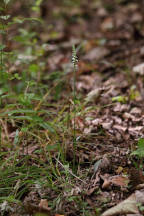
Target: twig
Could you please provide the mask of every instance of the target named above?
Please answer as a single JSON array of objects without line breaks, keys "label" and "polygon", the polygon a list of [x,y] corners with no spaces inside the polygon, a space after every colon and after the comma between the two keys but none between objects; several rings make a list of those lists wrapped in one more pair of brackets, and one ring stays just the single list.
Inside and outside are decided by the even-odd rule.
[{"label": "twig", "polygon": [[77,176],[70,170],[66,169],[64,165],[56,158],[54,159],[67,171],[74,177],[85,184],[87,183],[81,179]]}]

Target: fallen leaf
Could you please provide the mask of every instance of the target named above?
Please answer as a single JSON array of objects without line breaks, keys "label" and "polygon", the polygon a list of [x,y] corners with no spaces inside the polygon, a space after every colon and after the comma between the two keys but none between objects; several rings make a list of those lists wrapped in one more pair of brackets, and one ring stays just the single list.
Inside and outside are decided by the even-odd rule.
[{"label": "fallen leaf", "polygon": [[142,15],[138,12],[135,13],[134,12],[131,18],[131,22],[133,23],[136,23],[141,22],[143,18],[142,19]]},{"label": "fallen leaf", "polygon": [[113,129],[114,128],[121,131],[125,132],[127,129],[128,128],[120,125],[113,125]]},{"label": "fallen leaf", "polygon": [[105,211],[101,216],[108,216],[119,215],[131,213],[134,214],[140,213],[139,212],[137,205],[135,193],[133,194],[127,199],[123,201],[117,205]]},{"label": "fallen leaf", "polygon": [[50,210],[49,206],[48,208],[48,203],[47,199],[41,199],[40,204],[39,202],[39,207],[42,208],[44,208]]},{"label": "fallen leaf", "polygon": [[123,176],[116,175],[118,176],[112,176],[110,180],[112,184],[119,186],[126,187],[128,186],[129,180],[127,177]]},{"label": "fallen leaf", "polygon": [[136,107],[133,107],[130,112],[132,114],[141,114],[142,111],[140,111],[142,110]]},{"label": "fallen leaf", "polygon": [[76,129],[80,129],[78,130],[83,131],[85,124],[83,119],[79,116],[75,117],[75,119],[72,119],[72,121],[73,127],[75,124]]},{"label": "fallen leaf", "polygon": [[144,63],[142,63],[133,67],[133,72],[134,72],[140,75],[144,75]]},{"label": "fallen leaf", "polygon": [[106,18],[105,18],[101,25],[101,29],[104,31],[110,30],[114,28],[114,22],[113,24],[114,20],[110,17]]},{"label": "fallen leaf", "polygon": [[90,102],[94,102],[97,98],[98,100],[98,98],[100,95],[102,91],[102,89],[101,88],[97,88],[93,90],[88,93],[85,99],[86,103]]},{"label": "fallen leaf", "polygon": [[102,127],[107,130],[111,129],[111,128],[113,121],[109,121],[111,122],[106,122],[102,123]]},{"label": "fallen leaf", "polygon": [[93,60],[97,61],[103,58],[109,54],[110,52],[107,48],[103,47],[98,47],[94,48],[87,53],[83,58],[84,60],[88,60],[89,61]]},{"label": "fallen leaf", "polygon": [[101,174],[101,178],[105,181],[104,182],[102,186],[102,188],[106,188],[105,189],[109,187],[109,186],[113,184],[114,185],[122,187],[127,187],[129,182],[129,179],[127,177],[118,175],[114,176],[107,176],[107,174],[103,176]]},{"label": "fallen leaf", "polygon": [[103,189],[109,188],[110,184],[111,186],[111,180],[110,182],[109,175],[107,174],[103,175],[100,175],[101,178],[104,182],[102,186]]},{"label": "fallen leaf", "polygon": [[87,195],[90,196],[92,193],[93,195],[93,192],[99,187],[97,186],[96,186],[92,188],[87,191]]},{"label": "fallen leaf", "polygon": [[55,214],[55,216],[63,216],[65,215]]},{"label": "fallen leaf", "polygon": [[[32,204],[28,202],[27,201],[24,205],[24,207],[29,214],[34,214],[34,216],[42,215],[43,214],[45,216],[46,215],[47,216],[51,216],[51,213],[50,208],[44,206],[40,206],[33,204]],[[45,206],[46,204],[45,200],[44,202],[42,201],[42,202]]]}]

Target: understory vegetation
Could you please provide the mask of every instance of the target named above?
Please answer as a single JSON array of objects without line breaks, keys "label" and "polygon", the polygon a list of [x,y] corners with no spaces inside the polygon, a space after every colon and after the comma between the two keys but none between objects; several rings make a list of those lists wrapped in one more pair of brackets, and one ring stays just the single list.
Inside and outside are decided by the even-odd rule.
[{"label": "understory vegetation", "polygon": [[[138,185],[144,183],[143,168],[144,146],[144,43],[144,30],[143,5],[142,1],[110,0],[94,0],[90,1],[66,0],[59,1],[39,0],[22,1],[14,0],[2,0],[0,4],[0,209],[1,215],[15,215],[54,216],[67,215],[72,216],[77,215],[88,216],[99,215],[108,216],[113,214],[104,212],[129,197],[135,190]],[[143,215],[143,202],[135,210]],[[119,210],[118,215],[127,215],[124,211]]]}]

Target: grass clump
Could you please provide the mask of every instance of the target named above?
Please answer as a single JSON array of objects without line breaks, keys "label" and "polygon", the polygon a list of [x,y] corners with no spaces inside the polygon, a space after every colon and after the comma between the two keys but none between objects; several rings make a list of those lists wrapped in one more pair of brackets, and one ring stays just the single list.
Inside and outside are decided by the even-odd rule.
[{"label": "grass clump", "polygon": [[[0,24],[2,43],[0,46],[0,81],[1,85],[0,92],[0,124],[0,177],[0,207],[3,214],[15,211],[17,205],[23,207],[26,198],[32,190],[39,196],[37,200],[45,198],[49,199],[49,206],[53,209],[57,209],[60,204],[64,194],[63,187],[66,191],[74,186],[74,179],[83,182],[83,180],[75,174],[76,169],[76,152],[77,148],[76,139],[76,131],[75,120],[78,105],[76,95],[76,69],[77,63],[76,50],[74,46],[72,57],[74,70],[73,101],[72,110],[70,103],[66,103],[72,96],[71,91],[65,98],[64,94],[67,89],[65,74],[62,72],[56,71],[52,73],[47,77],[44,75],[46,68],[44,57],[45,53],[44,46],[39,46],[37,42],[37,33],[31,30],[33,27],[33,22],[39,22],[38,19],[30,18],[23,18],[15,17],[11,18],[7,12],[10,1],[4,0],[4,4],[1,9],[6,15],[0,17],[1,21],[1,26]],[[3,38],[8,37],[12,27],[17,31],[14,26],[21,25],[14,37],[10,34],[11,38],[14,42],[16,49],[10,46]],[[67,161],[67,154],[68,148],[73,148],[73,160]],[[32,5],[32,10],[38,11],[40,1],[36,1],[36,5]],[[66,138],[71,136],[70,141],[73,145],[68,146]],[[48,192],[55,194],[51,201],[48,196]],[[69,196],[68,202],[73,202],[74,197]],[[74,119],[73,127],[70,119]],[[61,103],[57,102],[61,99]],[[77,203],[81,202],[78,199]],[[27,21],[30,22],[29,26]],[[71,133],[73,130],[73,136]]]}]

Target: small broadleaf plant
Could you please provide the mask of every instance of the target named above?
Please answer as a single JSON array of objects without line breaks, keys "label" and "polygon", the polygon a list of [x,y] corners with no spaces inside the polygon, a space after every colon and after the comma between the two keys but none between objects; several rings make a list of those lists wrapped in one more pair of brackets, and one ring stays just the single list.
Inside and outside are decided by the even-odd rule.
[{"label": "small broadleaf plant", "polygon": [[133,151],[131,154],[131,155],[135,155],[139,158],[144,158],[144,138],[140,138],[138,141],[138,146],[137,150]]}]

